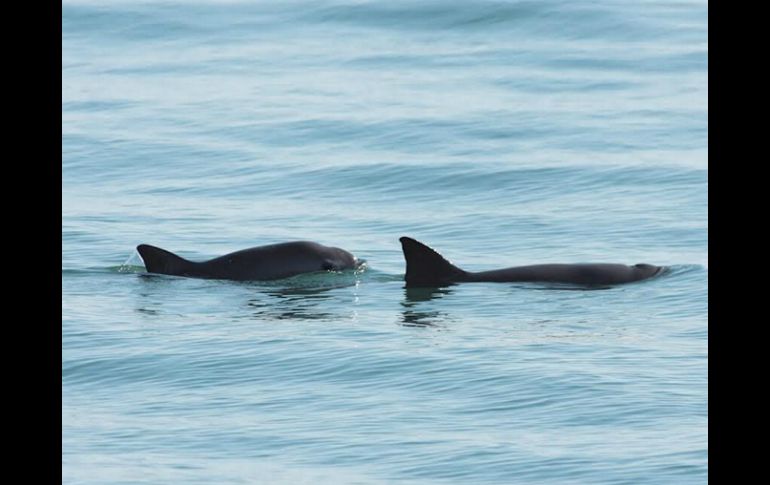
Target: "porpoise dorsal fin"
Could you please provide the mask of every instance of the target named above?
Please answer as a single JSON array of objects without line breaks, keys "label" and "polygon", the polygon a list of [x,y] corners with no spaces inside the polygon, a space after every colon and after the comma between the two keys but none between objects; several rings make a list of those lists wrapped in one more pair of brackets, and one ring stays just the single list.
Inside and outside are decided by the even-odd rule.
[{"label": "porpoise dorsal fin", "polygon": [[193,263],[164,249],[144,244],[140,244],[137,249],[143,261],[148,272],[169,275],[184,275]]},{"label": "porpoise dorsal fin", "polygon": [[401,237],[400,240],[406,262],[406,270],[405,279],[407,286],[435,287],[449,284],[455,281],[460,281],[467,273],[463,270],[455,266],[434,250],[420,242],[408,237]]}]

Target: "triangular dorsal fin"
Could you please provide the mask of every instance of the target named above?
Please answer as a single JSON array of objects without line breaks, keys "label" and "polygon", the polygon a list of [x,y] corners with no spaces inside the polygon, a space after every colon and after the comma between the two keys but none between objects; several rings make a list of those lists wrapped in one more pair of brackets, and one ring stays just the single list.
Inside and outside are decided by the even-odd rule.
[{"label": "triangular dorsal fin", "polygon": [[405,279],[407,286],[413,286],[432,287],[445,285],[459,280],[466,275],[465,271],[455,266],[434,250],[420,242],[408,237],[401,237],[400,240],[406,262],[406,270]]},{"label": "triangular dorsal fin", "polygon": [[148,272],[169,275],[184,275],[193,263],[164,249],[144,244],[142,244],[136,247]]}]

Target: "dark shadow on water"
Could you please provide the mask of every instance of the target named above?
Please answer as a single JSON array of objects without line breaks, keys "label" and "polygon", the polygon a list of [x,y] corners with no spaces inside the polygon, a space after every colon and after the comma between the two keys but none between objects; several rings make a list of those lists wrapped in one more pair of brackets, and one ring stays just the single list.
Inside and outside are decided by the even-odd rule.
[{"label": "dark shadow on water", "polygon": [[413,305],[419,302],[428,301],[442,298],[452,293],[452,290],[448,287],[422,288],[405,287],[405,303],[403,304]]},{"label": "dark shadow on water", "polygon": [[448,314],[444,311],[432,309],[421,309],[423,305],[434,300],[438,300],[452,293],[452,290],[446,287],[440,288],[412,288],[404,287],[405,297],[401,303],[402,309],[402,316],[400,324],[409,327],[437,327],[439,323],[444,322],[448,319]]},{"label": "dark shadow on water", "polygon": [[250,298],[246,304],[252,317],[264,321],[308,320],[329,321],[349,318],[349,306],[340,303],[340,295],[333,290],[355,287],[359,283],[360,273],[349,271],[344,272],[320,273],[312,273],[291,278],[269,282],[254,282],[240,283],[256,289],[254,297]]},{"label": "dark shadow on water", "polygon": [[242,294],[246,289],[246,301],[235,307],[221,309],[237,318],[255,319],[260,321],[313,320],[342,320],[350,318],[350,305],[345,305],[349,292],[335,293],[335,290],[354,287],[360,282],[360,273],[349,271],[344,272],[322,272],[306,274],[281,280],[267,281],[240,281],[190,278],[148,273],[137,273],[143,288],[139,293],[143,301],[137,311],[146,315],[159,314],[149,303],[161,296],[173,298],[176,293],[192,292],[211,291],[222,294],[224,299],[236,294]]},{"label": "dark shadow on water", "polygon": [[298,288],[288,287],[263,291],[258,297],[249,299],[247,303],[251,316],[264,320],[330,320],[344,317],[344,315],[327,310],[334,307],[334,295],[330,293],[336,287],[320,288]]}]

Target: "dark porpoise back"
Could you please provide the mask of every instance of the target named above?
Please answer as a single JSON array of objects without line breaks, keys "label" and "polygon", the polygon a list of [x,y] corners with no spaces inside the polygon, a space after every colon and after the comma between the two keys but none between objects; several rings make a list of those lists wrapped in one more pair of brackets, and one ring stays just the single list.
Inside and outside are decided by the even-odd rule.
[{"label": "dark porpoise back", "polygon": [[166,250],[145,244],[139,245],[137,249],[145,264],[147,271],[151,273],[209,279],[222,279],[244,281],[275,280],[310,272],[351,269],[358,266],[358,260],[349,252],[339,248],[324,246],[315,242],[297,241],[257,247],[231,253],[203,262],[189,261]]},{"label": "dark porpoise back", "polygon": [[525,282],[566,283],[582,285],[612,285],[632,282],[649,278],[661,273],[665,268],[647,264],[639,264],[632,266],[620,264],[593,263],[585,264],[542,264],[516,267],[480,272],[469,272],[456,267],[433,249],[409,237],[401,237],[400,240],[406,262],[405,282],[408,287],[430,287],[441,286],[459,282]]}]

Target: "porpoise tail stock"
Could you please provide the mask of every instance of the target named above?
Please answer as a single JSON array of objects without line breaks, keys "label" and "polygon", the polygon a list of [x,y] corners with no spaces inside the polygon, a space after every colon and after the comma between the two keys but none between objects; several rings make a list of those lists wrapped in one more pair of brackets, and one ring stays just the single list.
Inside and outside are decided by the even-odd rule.
[{"label": "porpoise tail stock", "polygon": [[343,249],[331,247],[308,241],[297,241],[257,247],[234,252],[203,262],[193,262],[160,248],[144,244],[139,245],[137,249],[148,272],[169,275],[209,279],[221,279],[241,281],[261,281],[282,279],[305,273],[324,271],[338,271],[357,268],[361,263],[355,256]]},{"label": "porpoise tail stock", "polygon": [[638,264],[631,266],[620,264],[596,263],[566,264],[543,264],[515,267],[479,272],[471,272],[463,270],[448,261],[436,251],[420,242],[408,237],[400,237],[406,264],[405,282],[407,287],[438,287],[460,282],[523,282],[562,283],[592,286],[600,285],[605,286],[633,282],[653,277],[663,272],[665,268],[647,264]]}]

